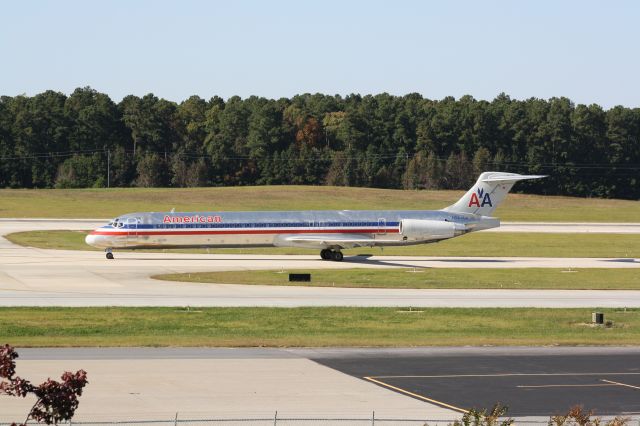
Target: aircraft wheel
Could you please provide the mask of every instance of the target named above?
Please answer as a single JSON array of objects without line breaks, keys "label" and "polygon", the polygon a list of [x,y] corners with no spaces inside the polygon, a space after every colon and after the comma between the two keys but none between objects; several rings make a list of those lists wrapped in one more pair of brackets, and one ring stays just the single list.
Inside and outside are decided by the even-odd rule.
[{"label": "aircraft wheel", "polygon": [[107,251],[106,254],[106,258],[110,260],[114,259],[114,256],[112,252],[111,251]]},{"label": "aircraft wheel", "polygon": [[331,251],[327,249],[323,249],[322,251],[321,249],[320,255],[323,260],[329,260],[331,257]]},{"label": "aircraft wheel", "polygon": [[332,259],[335,261],[342,261],[344,256],[343,255],[340,251],[334,251],[332,254]]}]

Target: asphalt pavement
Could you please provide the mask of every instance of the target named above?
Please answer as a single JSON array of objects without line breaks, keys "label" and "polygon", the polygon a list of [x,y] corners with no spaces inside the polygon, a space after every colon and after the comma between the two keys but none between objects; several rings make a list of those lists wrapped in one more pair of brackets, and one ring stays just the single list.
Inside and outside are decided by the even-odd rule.
[{"label": "asphalt pavement", "polygon": [[450,353],[417,353],[401,355],[372,352],[365,354],[323,358],[321,354],[311,359],[322,364],[407,396],[462,413],[471,408],[490,408],[497,403],[509,407],[508,414],[515,417],[560,415],[566,413],[570,407],[581,404],[587,411],[592,410],[598,415],[616,415],[631,416],[640,414],[640,352],[636,349],[616,353],[605,350],[581,352],[577,347],[546,354],[544,350],[532,351],[521,350],[510,354],[508,349],[492,353],[488,351],[466,354],[462,351]]}]

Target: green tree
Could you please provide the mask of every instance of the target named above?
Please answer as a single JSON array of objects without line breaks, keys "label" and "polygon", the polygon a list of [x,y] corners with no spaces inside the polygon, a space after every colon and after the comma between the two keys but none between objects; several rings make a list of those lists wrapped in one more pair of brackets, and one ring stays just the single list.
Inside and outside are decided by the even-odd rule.
[{"label": "green tree", "polygon": [[14,143],[14,154],[25,157],[18,162],[17,168],[21,169],[16,176],[20,182],[20,186],[42,188],[53,187],[57,173],[58,164],[65,158],[57,153],[69,152],[68,139],[69,123],[64,113],[65,95],[61,93],[52,91],[47,91],[30,98],[18,97],[12,131]]},{"label": "green tree", "polygon": [[521,183],[516,190],[568,195],[640,198],[640,110],[619,106],[606,110],[597,105],[576,105],[566,98],[516,100],[503,93],[488,103],[469,96],[431,100],[414,93],[399,97],[388,94],[335,96],[308,93],[275,100],[258,97],[205,100],[195,95],[178,104],[151,95],[126,97],[116,105],[105,95],[88,87],[76,89],[69,97],[51,90],[34,96],[0,97],[0,187],[78,187],[104,185],[108,157],[110,186],[155,186],[246,185],[276,183],[359,185],[392,188],[465,188],[485,169],[552,175],[547,180]]},{"label": "green tree", "polygon": [[122,112],[123,120],[130,133],[132,144],[131,149],[136,157],[141,152],[149,151],[157,153],[171,153],[173,143],[178,139],[177,129],[178,122],[175,103],[160,99],[152,94],[148,94],[141,98],[131,95],[127,96],[120,102],[119,107]]},{"label": "green tree", "polygon": [[167,186],[168,181],[167,176],[167,169],[165,160],[159,155],[155,153],[146,153],[139,156],[136,169],[137,175],[135,185],[141,187],[162,187]]},{"label": "green tree", "polygon": [[261,99],[260,104],[252,113],[249,119],[248,124],[247,147],[250,158],[259,159],[263,158],[268,154],[279,148],[282,148],[282,143],[283,137],[281,125],[282,121],[282,112],[277,107],[274,102],[270,102],[265,99]]},{"label": "green tree", "polygon": [[472,162],[473,171],[473,175],[478,176],[483,172],[488,171],[490,165],[491,159],[491,154],[487,148],[481,147],[475,153]]},{"label": "green tree", "polygon": [[106,187],[106,175],[107,169],[103,153],[95,153],[92,155],[76,155],[66,160],[59,166],[55,184],[55,188],[73,188],[102,187]]}]

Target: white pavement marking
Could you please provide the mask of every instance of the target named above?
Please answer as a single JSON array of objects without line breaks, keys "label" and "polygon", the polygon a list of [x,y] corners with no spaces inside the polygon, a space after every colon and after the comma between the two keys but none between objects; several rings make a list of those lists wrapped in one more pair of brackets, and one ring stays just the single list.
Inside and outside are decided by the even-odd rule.
[{"label": "white pavement marking", "polygon": [[494,378],[496,377],[537,376],[599,376],[640,375],[638,372],[611,372],[597,373],[588,372],[584,373],[505,373],[483,374],[459,374],[437,375],[383,375],[373,376],[371,377],[384,379],[401,378],[482,378],[489,377]]},{"label": "white pavement marking", "polygon": [[640,390],[640,387],[632,385],[604,379],[600,380],[609,384],[626,387]]},{"label": "white pavement marking", "polygon": [[517,385],[516,388],[558,388],[579,387],[604,387],[619,386],[616,384],[553,384],[549,385]]},{"label": "white pavement marking", "polygon": [[[276,306],[281,307],[316,306],[512,307],[640,307],[640,291],[571,290],[459,290],[334,288],[177,283],[153,280],[148,277],[155,274],[204,271],[276,269],[375,268],[406,267],[429,268],[511,268],[545,267],[562,268],[640,268],[640,262],[636,259],[567,258],[418,257],[402,256],[347,257],[343,263],[321,261],[315,256],[249,255],[202,255],[196,254],[117,252],[115,261],[107,261],[101,252],[50,250],[19,247],[0,237],[0,306]],[[18,230],[41,229],[86,229],[91,222],[55,220],[0,220],[0,235]]]}]

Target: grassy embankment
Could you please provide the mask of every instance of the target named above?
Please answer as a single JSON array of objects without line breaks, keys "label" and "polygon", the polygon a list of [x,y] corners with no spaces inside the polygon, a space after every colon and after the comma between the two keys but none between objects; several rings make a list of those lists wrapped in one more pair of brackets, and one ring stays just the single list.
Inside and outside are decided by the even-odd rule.
[{"label": "grassy embankment", "polygon": [[[168,211],[174,208],[178,211],[206,211],[344,209],[440,209],[454,202],[462,195],[464,191],[412,191],[338,187],[300,186],[263,186],[257,187],[204,188],[180,189],[152,188],[50,190],[0,190],[0,217],[85,218],[111,218],[126,213],[140,211]],[[497,209],[495,215],[506,221],[624,222],[638,222],[640,218],[640,203],[636,201],[589,199],[511,194],[502,206]]]},{"label": "grassy embankment", "polygon": [[636,345],[640,340],[640,310],[603,310],[606,319],[614,322],[612,328],[590,326],[591,309],[539,309],[525,308],[503,309],[463,309],[441,308],[412,311],[390,308],[205,308],[188,311],[174,308],[0,308],[0,342],[8,342],[17,346],[282,346],[290,347],[311,346],[429,346],[458,345]]},{"label": "grassy embankment", "polygon": [[296,271],[233,271],[169,274],[154,276],[155,279],[198,283],[241,284],[263,285],[333,287],[367,288],[436,289],[454,288],[467,289],[607,289],[640,289],[640,280],[638,270],[630,269],[574,269],[568,270],[540,268],[529,268],[525,269],[357,269],[335,270],[304,270],[312,275],[312,283],[288,282],[288,272]]},{"label": "grassy embankment", "polygon": [[[543,257],[608,257],[631,258],[640,257],[640,235],[610,234],[566,234],[518,233],[492,233],[480,232],[434,244],[399,247],[350,249],[344,251],[346,255],[366,254],[408,256],[490,256]],[[40,248],[75,250],[97,250],[85,244],[84,239],[85,233],[80,231],[31,231],[9,234],[6,238],[17,244]],[[257,249],[211,249],[210,253],[256,254],[305,254],[318,255],[318,250],[311,250],[292,248],[259,248]],[[206,253],[206,250],[171,250],[174,252]]]}]

